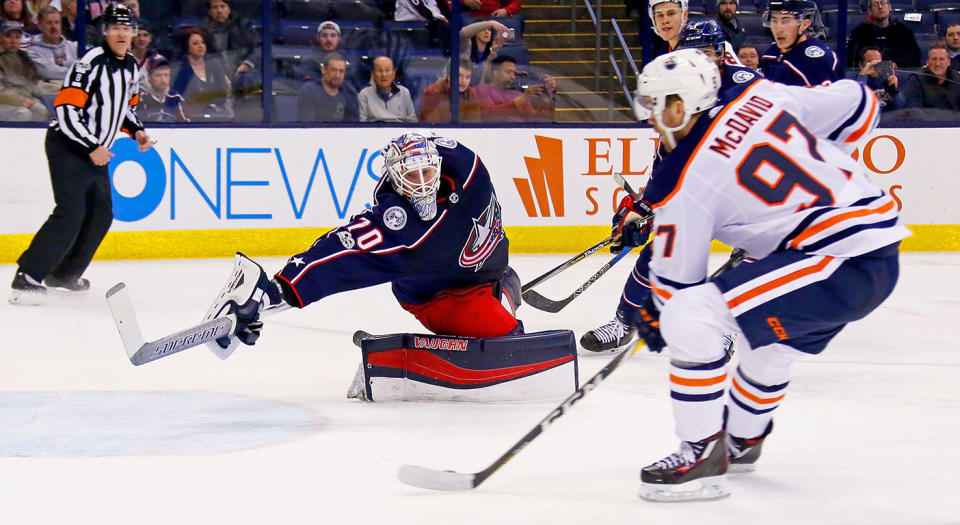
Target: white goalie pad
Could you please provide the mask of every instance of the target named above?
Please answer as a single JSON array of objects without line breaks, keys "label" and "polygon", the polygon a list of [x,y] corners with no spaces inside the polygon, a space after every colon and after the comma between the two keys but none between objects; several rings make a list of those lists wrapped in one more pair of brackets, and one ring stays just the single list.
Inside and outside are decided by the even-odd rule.
[{"label": "white goalie pad", "polygon": [[347,396],[366,401],[425,401],[508,402],[558,400],[570,395],[578,388],[578,369],[575,340],[572,332],[567,329],[492,338],[466,338],[447,336],[404,334],[374,336],[361,342],[363,360]]}]

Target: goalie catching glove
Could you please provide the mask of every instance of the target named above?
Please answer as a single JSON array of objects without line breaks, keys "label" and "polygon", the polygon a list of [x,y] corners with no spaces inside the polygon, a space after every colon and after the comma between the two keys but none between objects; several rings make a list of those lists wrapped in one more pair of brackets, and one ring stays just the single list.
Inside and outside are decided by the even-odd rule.
[{"label": "goalie catching glove", "polygon": [[280,289],[276,283],[269,279],[261,266],[241,253],[237,253],[234,260],[234,268],[230,278],[220,291],[204,318],[204,322],[219,317],[230,317],[234,322],[233,333],[207,343],[216,353],[220,349],[231,351],[241,342],[253,346],[259,337],[263,324],[259,319],[262,310],[285,304]]},{"label": "goalie catching glove", "polygon": [[611,237],[618,238],[617,242],[611,246],[611,253],[618,253],[628,247],[638,247],[646,244],[650,234],[651,226],[651,220],[653,213],[649,205],[636,195],[628,194],[620,202],[612,221]]}]

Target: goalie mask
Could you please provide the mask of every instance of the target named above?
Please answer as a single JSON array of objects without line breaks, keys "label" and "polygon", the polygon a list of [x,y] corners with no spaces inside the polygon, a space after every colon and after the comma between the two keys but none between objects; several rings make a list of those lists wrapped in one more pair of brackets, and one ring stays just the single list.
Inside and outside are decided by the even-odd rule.
[{"label": "goalie mask", "polygon": [[441,158],[434,143],[422,134],[410,133],[401,136],[391,141],[381,152],[384,159],[384,171],[395,190],[411,202],[421,218],[426,221],[435,218],[437,211],[437,193],[440,183],[440,172]]},{"label": "goalie mask", "polygon": [[[716,63],[704,53],[696,49],[684,49],[660,56],[647,65],[638,79],[637,103],[650,111],[671,150],[676,144],[673,133],[684,128],[694,114],[710,109],[716,104],[718,91],[721,83],[720,73]],[[684,118],[678,126],[668,127],[663,121],[663,113],[666,108],[668,95],[677,95],[684,103]]]}]

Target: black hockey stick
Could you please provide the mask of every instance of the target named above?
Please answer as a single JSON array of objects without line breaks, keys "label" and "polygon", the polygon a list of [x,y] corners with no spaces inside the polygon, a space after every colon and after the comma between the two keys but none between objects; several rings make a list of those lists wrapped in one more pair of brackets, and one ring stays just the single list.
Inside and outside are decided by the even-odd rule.
[{"label": "black hockey stick", "polygon": [[614,242],[614,238],[608,237],[595,244],[554,268],[529,282],[521,287],[521,296],[525,296],[530,289],[564,271],[588,257],[596,253]]},{"label": "black hockey stick", "polygon": [[581,399],[621,365],[623,361],[634,354],[645,345],[641,339],[633,349],[623,350],[597,373],[553,410],[509,449],[489,466],[481,471],[473,473],[460,473],[449,470],[436,470],[407,464],[400,467],[398,474],[400,481],[406,484],[426,489],[456,491],[476,488],[511,459],[565,413],[577,402]]},{"label": "black hockey stick", "polygon": [[629,247],[620,251],[616,256],[606,263],[595,273],[568,296],[562,299],[554,301],[546,297],[531,289],[523,292],[522,297],[525,302],[534,308],[552,313],[558,312],[579,296],[634,248]]}]

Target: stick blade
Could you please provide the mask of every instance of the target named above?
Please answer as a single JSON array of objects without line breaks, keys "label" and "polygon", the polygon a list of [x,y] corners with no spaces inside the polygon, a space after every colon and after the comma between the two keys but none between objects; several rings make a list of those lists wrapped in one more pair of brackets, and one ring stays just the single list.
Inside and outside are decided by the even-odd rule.
[{"label": "stick blade", "polygon": [[465,474],[447,470],[442,471],[411,465],[402,465],[398,472],[399,480],[408,485],[431,490],[458,491],[470,490],[478,486],[476,474]]},{"label": "stick blade", "polygon": [[134,355],[146,343],[139,326],[129,293],[126,288],[125,284],[121,282],[109,289],[105,294],[108,305],[128,357],[132,359]]},{"label": "stick blade", "polygon": [[536,309],[552,313],[558,312],[566,306],[571,300],[567,300],[553,301],[543,296],[534,290],[532,289],[522,293],[522,298],[527,304]]}]

